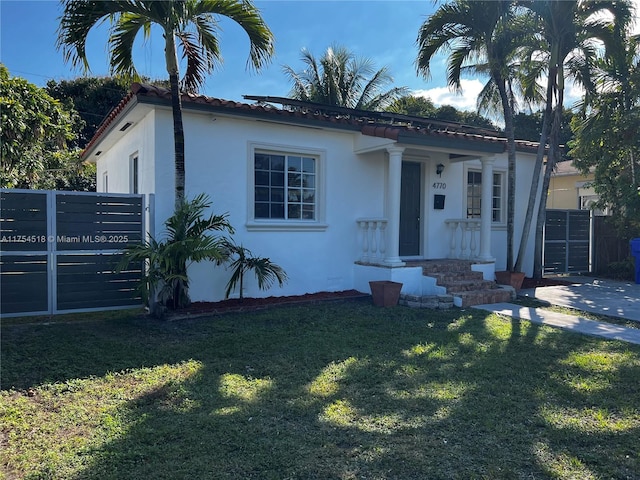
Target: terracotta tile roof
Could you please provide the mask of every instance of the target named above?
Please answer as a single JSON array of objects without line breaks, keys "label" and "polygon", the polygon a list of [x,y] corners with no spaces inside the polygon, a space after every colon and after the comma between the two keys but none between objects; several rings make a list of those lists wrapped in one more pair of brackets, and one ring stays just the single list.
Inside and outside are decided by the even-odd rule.
[{"label": "terracotta tile roof", "polygon": [[[417,143],[434,139],[442,143],[462,140],[470,143],[491,145],[492,151],[506,151],[506,140],[499,132],[467,126],[454,122],[447,122],[430,119],[393,114],[386,112],[370,112],[303,102],[290,101],[291,105],[283,105],[283,109],[275,107],[268,102],[281,97],[245,97],[260,100],[253,104],[220,99],[196,94],[183,93],[181,97],[184,109],[196,109],[205,108],[213,112],[273,119],[277,121],[307,124],[358,131],[364,135],[389,139],[395,141]],[[83,156],[95,147],[120,115],[133,103],[160,103],[171,106],[171,91],[165,88],[144,84],[134,83],[129,94],[112,110],[102,123],[85,149]],[[521,151],[535,152],[538,146],[536,142],[517,141],[516,148]],[[285,103],[286,99],[281,99],[275,103]],[[304,103],[304,106],[294,106]]]}]

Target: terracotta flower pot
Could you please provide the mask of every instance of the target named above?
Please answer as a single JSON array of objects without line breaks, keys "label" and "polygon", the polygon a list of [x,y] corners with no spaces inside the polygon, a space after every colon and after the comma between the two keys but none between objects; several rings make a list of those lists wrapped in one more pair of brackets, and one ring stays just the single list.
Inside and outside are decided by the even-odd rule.
[{"label": "terracotta flower pot", "polygon": [[525,276],[524,272],[498,271],[496,271],[495,274],[497,283],[503,285],[511,285],[517,292],[521,289]]},{"label": "terracotta flower pot", "polygon": [[373,300],[373,304],[376,306],[385,307],[394,306],[398,304],[401,289],[403,285],[402,283],[390,281],[370,281],[369,284],[371,289]]}]

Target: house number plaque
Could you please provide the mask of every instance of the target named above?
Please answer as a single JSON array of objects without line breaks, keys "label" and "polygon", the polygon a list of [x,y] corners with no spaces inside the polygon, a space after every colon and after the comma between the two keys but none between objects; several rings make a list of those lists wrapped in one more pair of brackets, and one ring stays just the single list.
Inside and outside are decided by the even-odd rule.
[{"label": "house number plaque", "polygon": [[446,189],[446,183],[444,182],[434,182],[433,184],[433,188],[442,190]]}]

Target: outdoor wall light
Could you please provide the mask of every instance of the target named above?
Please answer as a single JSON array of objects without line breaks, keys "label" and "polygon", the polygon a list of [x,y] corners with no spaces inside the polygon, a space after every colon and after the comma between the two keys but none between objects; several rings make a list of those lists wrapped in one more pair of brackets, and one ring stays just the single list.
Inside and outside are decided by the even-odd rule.
[{"label": "outdoor wall light", "polygon": [[439,163],[436,167],[436,174],[437,172],[438,176],[442,176],[441,175],[444,170],[444,165],[441,163]]}]

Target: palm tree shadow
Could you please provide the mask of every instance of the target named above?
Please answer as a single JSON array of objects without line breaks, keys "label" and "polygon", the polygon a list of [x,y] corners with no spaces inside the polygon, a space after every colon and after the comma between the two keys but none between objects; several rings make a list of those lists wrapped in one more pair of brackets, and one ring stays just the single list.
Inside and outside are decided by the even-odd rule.
[{"label": "palm tree shadow", "polygon": [[[568,397],[570,386],[564,386],[567,356],[589,351],[595,341],[529,324],[491,321],[480,312],[437,314],[406,309],[383,310],[359,302],[290,309],[285,317],[276,310],[246,317],[230,315],[225,321],[184,324],[152,345],[167,349],[158,359],[157,368],[177,371],[151,389],[139,386],[141,392],[111,413],[123,426],[110,433],[107,441],[84,453],[87,465],[75,477],[79,479],[140,478],[515,478],[519,477],[544,478],[554,473],[550,466],[558,456],[592,457],[588,466],[597,476],[617,476],[597,461],[610,453],[606,446],[596,449],[596,441],[610,441],[622,450],[632,444],[636,426],[620,434],[598,434],[586,450],[571,440],[583,434],[553,425],[545,412],[571,398],[574,405],[600,405],[603,398],[586,392]],[[621,368],[618,377],[627,389],[638,367]],[[631,456],[625,471],[638,466],[638,458]],[[608,387],[613,398],[621,397],[615,383]],[[630,392],[627,410],[637,399],[637,391]],[[539,456],[542,444],[550,457]],[[559,388],[558,399],[547,395]],[[251,320],[251,329],[238,324]],[[612,347],[612,352],[624,351],[622,347]],[[180,343],[191,345],[181,350]]]}]

